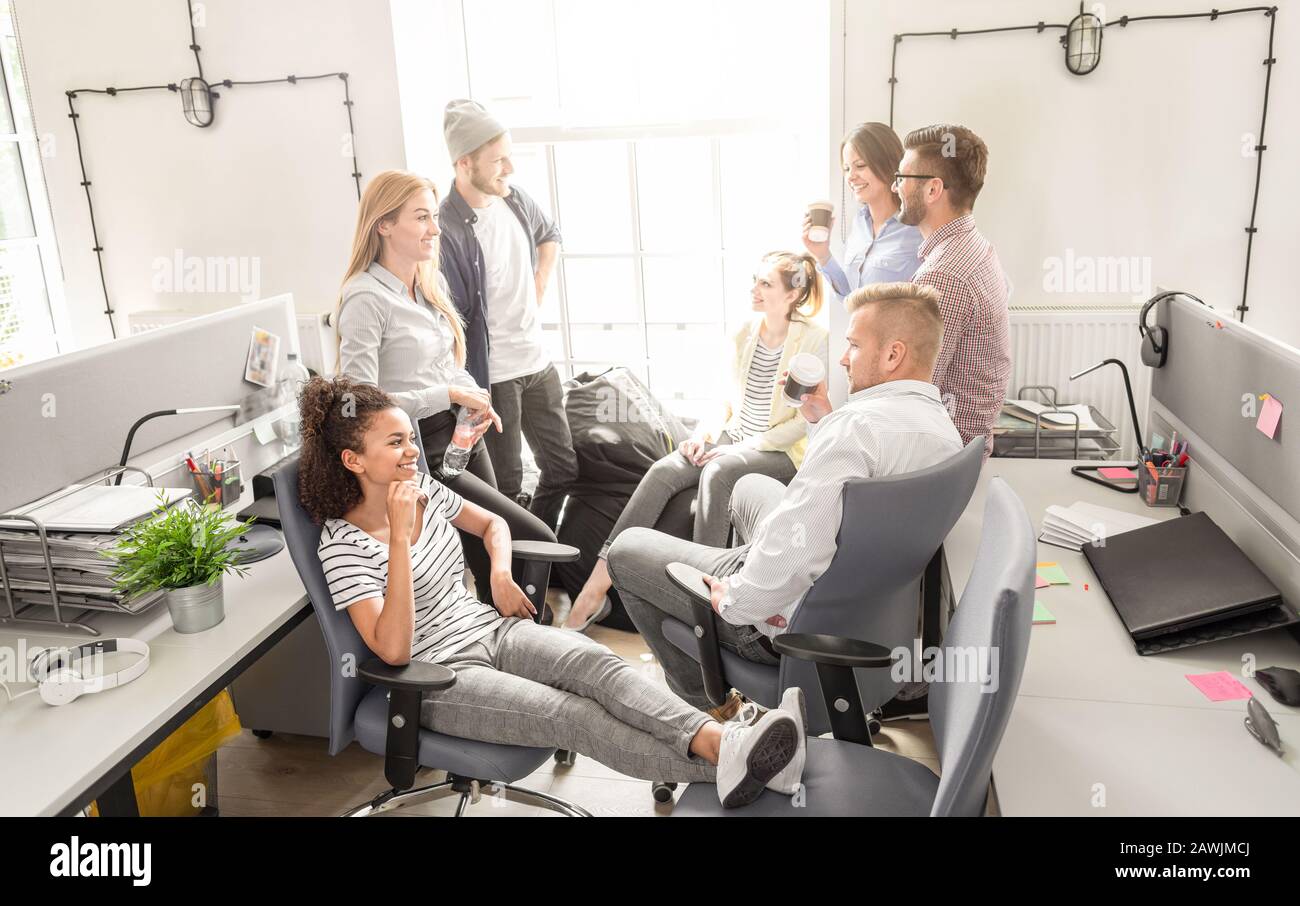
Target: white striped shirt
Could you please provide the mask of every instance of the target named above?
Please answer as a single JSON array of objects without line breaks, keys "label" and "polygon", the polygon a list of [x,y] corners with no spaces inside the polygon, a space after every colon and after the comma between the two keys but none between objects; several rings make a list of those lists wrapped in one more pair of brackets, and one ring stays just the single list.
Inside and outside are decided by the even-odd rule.
[{"label": "white striped shirt", "polygon": [[740,570],[725,580],[727,589],[719,608],[722,618],[735,625],[753,624],[772,638],[786,630],[766,624],[765,620],[779,614],[789,623],[805,594],[829,566],[834,555],[843,512],[843,488],[851,480],[900,474],[927,468],[961,451],[963,442],[933,383],[911,380],[884,382],[851,395],[847,403],[821,419],[811,430],[811,438],[804,461],[776,509],[757,527]]},{"label": "white striped shirt", "polygon": [[[494,631],[504,619],[494,608],[475,599],[463,585],[464,559],[458,532],[451,523],[463,507],[462,497],[423,472],[418,476],[420,487],[430,496],[424,511],[421,530],[410,551],[415,613],[411,659],[436,663]],[[318,552],[336,609],[343,610],[361,600],[384,597],[387,581],[389,547],[344,519],[328,519],[323,527]]]},{"label": "white striped shirt", "polygon": [[[426,301],[417,286],[415,300],[410,297],[410,288],[376,261],[350,281],[342,291],[343,303],[337,326],[340,339],[338,371],[358,381],[376,385],[391,395],[414,421],[450,409],[449,387],[478,387],[473,377],[462,367],[455,365],[453,332],[447,318]],[[444,278],[440,272],[436,275],[448,297]]]},{"label": "white striped shirt", "polygon": [[782,355],[783,345],[771,350],[759,339],[755,346],[747,376],[738,435],[732,440],[741,440],[760,435],[770,427],[772,400],[779,365]]}]

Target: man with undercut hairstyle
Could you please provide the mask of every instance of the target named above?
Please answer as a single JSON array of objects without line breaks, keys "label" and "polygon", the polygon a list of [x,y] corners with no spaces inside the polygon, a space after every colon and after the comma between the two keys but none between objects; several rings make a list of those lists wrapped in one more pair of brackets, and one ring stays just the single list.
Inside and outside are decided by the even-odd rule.
[{"label": "man with undercut hairstyle", "polygon": [[908,282],[869,285],[852,293],[844,302],[851,313],[841,365],[846,369],[850,394],[844,405],[832,411],[824,382],[802,398],[801,412],[809,425],[810,440],[802,467],[788,487],[765,475],[747,475],[737,483],[731,499],[732,523],[745,544],[726,550],[690,543],[647,528],[630,528],[616,539],[608,554],[608,570],[629,614],[664,669],[671,690],[702,710],[710,707],[698,662],[675,647],[661,630],[665,614],[693,625],[691,597],[671,583],[664,569],[674,561],[694,566],[707,574],[714,609],[721,616],[720,643],[749,660],[772,665],[779,663],[770,639],[784,631],[808,590],[832,563],[842,516],[842,492],[847,481],[917,471],[942,462],[962,450],[962,441],[931,379],[944,336],[937,291]]}]

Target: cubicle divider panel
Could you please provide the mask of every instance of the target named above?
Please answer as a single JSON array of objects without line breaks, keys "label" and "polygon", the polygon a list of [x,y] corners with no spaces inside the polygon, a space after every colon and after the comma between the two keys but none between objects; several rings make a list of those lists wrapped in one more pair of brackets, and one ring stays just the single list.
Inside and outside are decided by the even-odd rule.
[{"label": "cubicle divider panel", "polygon": [[[1300,484],[1295,474],[1300,458],[1300,427],[1287,431],[1285,416],[1270,437],[1258,427],[1268,402],[1265,393],[1292,410],[1291,419],[1300,418],[1300,351],[1258,332],[1200,304],[1181,298],[1174,298],[1158,304],[1157,323],[1168,330],[1168,357],[1164,366],[1153,371],[1152,397],[1194,432],[1208,446],[1293,519],[1300,520]],[[1198,452],[1194,445],[1189,449],[1194,463]]]},{"label": "cubicle divider panel", "polygon": [[[0,414],[0,512],[11,510],[118,462],[129,428],[142,416],[158,410],[239,404],[263,388],[244,379],[255,327],[278,337],[271,378],[281,375],[289,353],[297,350],[296,325],[292,297],[286,294],[207,315],[0,373]],[[158,418],[143,425],[133,441],[134,453],[152,449],[217,423],[233,424],[232,413],[210,412]]]}]

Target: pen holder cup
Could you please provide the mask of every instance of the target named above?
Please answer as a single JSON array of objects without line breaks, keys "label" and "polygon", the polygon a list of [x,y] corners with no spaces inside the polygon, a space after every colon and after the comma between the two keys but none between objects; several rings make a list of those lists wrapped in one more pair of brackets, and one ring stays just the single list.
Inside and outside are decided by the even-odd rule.
[{"label": "pen holder cup", "polygon": [[1152,475],[1151,470],[1140,464],[1138,468],[1138,493],[1143,502],[1149,506],[1156,507],[1177,506],[1180,501],[1187,472],[1187,468],[1172,467],[1156,468],[1156,475]]},{"label": "pen holder cup", "polygon": [[239,463],[233,463],[221,469],[219,477],[214,469],[200,469],[198,473],[190,473],[190,478],[196,499],[206,504],[217,504],[224,508],[231,506],[238,502],[241,492]]}]

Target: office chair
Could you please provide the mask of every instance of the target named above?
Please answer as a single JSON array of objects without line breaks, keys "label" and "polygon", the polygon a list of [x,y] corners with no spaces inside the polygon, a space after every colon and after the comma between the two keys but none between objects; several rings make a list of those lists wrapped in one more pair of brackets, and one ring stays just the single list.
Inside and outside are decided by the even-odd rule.
[{"label": "office chair", "polygon": [[[923,580],[928,566],[942,557],[942,543],[970,500],[981,469],[985,440],[979,436],[951,458],[931,467],[906,474],[848,482],[843,492],[843,514],[834,558],[825,573],[811,586],[787,628],[788,632],[872,639],[887,647],[911,646],[916,635]],[[701,663],[706,692],[715,705],[723,703],[732,687],[764,707],[776,708],[785,689],[795,685],[803,687],[808,705],[808,731],[815,736],[831,730],[831,718],[817,693],[816,669],[804,659],[782,656],[779,667],[752,662],[718,645],[716,616],[706,599],[695,610],[694,626],[667,616],[662,624],[666,637],[677,647]],[[861,701],[869,712],[893,698],[901,685],[890,678],[888,671],[860,672],[856,678]],[[693,594],[702,586],[700,571],[675,563],[669,577]]]},{"label": "office chair", "polygon": [[[572,754],[549,748],[498,744],[458,738],[424,729],[419,723],[421,694],[454,685],[455,673],[443,665],[414,661],[398,668],[387,664],[370,652],[347,614],[335,609],[318,555],[321,527],[314,525],[301,505],[298,492],[298,462],[274,474],[275,491],[287,547],[316,613],[334,669],[330,670],[330,755],[335,755],[355,739],[367,750],[385,756],[385,776],[393,788],[344,813],[344,817],[363,817],[456,795],[460,796],[455,815],[460,818],[467,805],[479,802],[481,789],[520,804],[534,805],[572,817],[591,817],[585,809],[553,796],[513,785],[553,756],[562,763],[573,764]],[[551,563],[576,559],[579,551],[566,545],[520,541],[513,544],[515,579],[541,615]],[[416,771],[423,767],[444,770],[448,776],[445,781],[414,789]],[[428,468],[421,451],[421,467]]]},{"label": "office chair", "polygon": [[[792,798],[768,790],[744,810],[721,810],[712,786],[691,784],[674,807],[673,816],[896,816],[981,816],[985,811],[993,760],[1008,722],[1027,657],[1032,620],[1036,550],[1035,532],[1021,501],[1003,480],[996,478],[990,482],[977,561],[941,646],[940,663],[952,672],[931,685],[929,710],[942,772],[939,777],[919,762],[872,747],[861,704],[852,700],[856,693],[854,670],[889,671],[893,661],[889,647],[858,639],[815,634],[782,634],[773,641],[781,657],[816,664],[823,709],[838,714],[833,739],[808,738],[802,793]],[[969,680],[980,675],[979,657],[987,657],[987,678],[996,677],[996,684]]]}]

